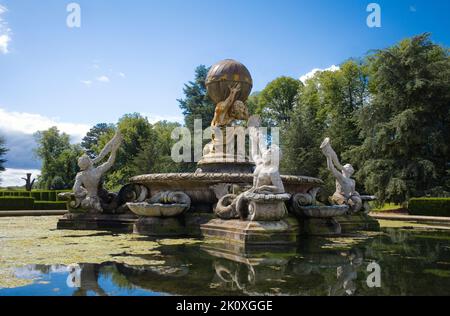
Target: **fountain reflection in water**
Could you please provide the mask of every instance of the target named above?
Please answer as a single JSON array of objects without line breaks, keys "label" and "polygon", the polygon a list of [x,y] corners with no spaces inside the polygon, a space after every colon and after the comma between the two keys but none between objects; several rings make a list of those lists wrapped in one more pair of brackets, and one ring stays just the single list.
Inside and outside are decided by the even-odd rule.
[{"label": "fountain reflection in water", "polygon": [[[303,240],[300,247],[244,247],[238,244],[232,245],[224,243],[205,243],[198,245],[168,245],[159,247],[156,253],[139,255],[139,261],[147,261],[148,264],[127,264],[115,262],[106,262],[102,264],[79,264],[78,282],[74,280],[75,287],[68,287],[68,280],[73,275],[67,267],[59,265],[52,266],[38,265],[19,267],[15,270],[16,278],[28,278],[33,280],[29,285],[8,289],[0,289],[0,295],[163,295],[167,294],[190,295],[346,295],[449,295],[450,281],[447,268],[450,262],[446,232],[421,231],[394,229],[386,229],[385,233],[371,238],[361,235],[354,238],[329,239],[325,238],[311,238]],[[372,288],[367,285],[367,266],[373,262],[378,262],[382,268],[380,288]]]}]

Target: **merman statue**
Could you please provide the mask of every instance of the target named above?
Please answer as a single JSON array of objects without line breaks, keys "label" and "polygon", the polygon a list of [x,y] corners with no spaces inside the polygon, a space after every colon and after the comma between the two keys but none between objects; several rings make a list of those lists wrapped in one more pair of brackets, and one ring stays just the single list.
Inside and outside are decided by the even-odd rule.
[{"label": "merman statue", "polygon": [[249,134],[252,147],[252,158],[254,159],[256,166],[253,176],[253,184],[251,188],[244,192],[238,195],[234,194],[229,194],[222,197],[218,202],[214,211],[217,216],[222,219],[229,219],[240,218],[241,220],[260,221],[278,221],[288,214],[284,202],[290,199],[290,195],[286,193],[281,178],[279,171],[280,151],[279,147],[273,143],[267,148],[264,138],[264,134],[259,131],[259,120],[256,116],[249,119]]},{"label": "merman statue", "polygon": [[[102,204],[98,194],[101,187],[102,178],[105,174],[114,165],[118,150],[122,142],[122,135],[118,130],[112,139],[111,139],[96,158],[92,159],[86,154],[82,155],[78,160],[78,164],[80,171],[76,176],[73,192],[77,203],[82,209],[94,212],[103,212]],[[107,161],[99,166],[95,167],[96,164],[105,158],[109,153],[110,155]]]},{"label": "merman statue", "polygon": [[320,147],[327,160],[327,167],[332,173],[336,179],[336,190],[331,199],[331,203],[339,205],[347,205],[350,207],[350,211],[354,213],[359,212],[362,208],[363,202],[359,193],[355,189],[355,181],[351,177],[354,173],[354,169],[351,164],[346,164],[342,166],[335,152],[331,146],[329,138],[325,138]]},{"label": "merman statue", "polygon": [[253,175],[254,175],[253,186],[250,190],[255,193],[270,194],[281,194],[285,192],[279,171],[279,164],[281,152],[278,146],[273,144],[267,149],[264,139],[264,134],[259,129],[260,125],[259,118],[253,115],[249,120],[248,124],[252,151],[252,157],[256,165]]}]

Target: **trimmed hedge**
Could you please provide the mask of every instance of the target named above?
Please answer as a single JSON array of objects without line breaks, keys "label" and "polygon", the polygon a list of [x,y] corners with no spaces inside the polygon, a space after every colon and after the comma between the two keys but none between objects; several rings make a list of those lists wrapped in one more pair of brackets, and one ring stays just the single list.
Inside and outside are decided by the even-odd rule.
[{"label": "trimmed hedge", "polygon": [[27,191],[19,190],[13,191],[15,190],[0,190],[0,198],[3,197],[30,197],[35,199],[35,201],[51,201],[55,202],[57,201],[61,201],[58,196],[59,193],[68,192],[70,192],[70,190],[32,190],[31,192]]},{"label": "trimmed hedge", "polygon": [[62,202],[42,201],[35,201],[34,204],[34,210],[66,210],[66,202]]},{"label": "trimmed hedge", "polygon": [[409,213],[412,215],[437,216],[450,217],[450,198],[413,198],[409,200],[408,207]]},{"label": "trimmed hedge", "polygon": [[66,210],[66,202],[56,201],[36,201],[30,197],[24,197],[15,196],[11,197],[0,197],[0,210],[3,211],[29,210]]},{"label": "trimmed hedge", "polygon": [[34,199],[29,197],[0,197],[0,210],[33,210],[34,208]]}]

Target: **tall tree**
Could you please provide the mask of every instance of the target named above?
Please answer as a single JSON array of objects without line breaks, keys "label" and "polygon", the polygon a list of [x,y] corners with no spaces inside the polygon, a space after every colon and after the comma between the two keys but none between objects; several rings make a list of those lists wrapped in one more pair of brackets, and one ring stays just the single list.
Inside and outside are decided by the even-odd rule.
[{"label": "tall tree", "polygon": [[323,100],[323,114],[326,115],[326,123],[325,136],[331,137],[333,141],[333,147],[336,151],[345,155],[344,152],[352,146],[360,145],[359,131],[356,112],[363,107],[368,101],[368,82],[367,67],[363,64],[350,60],[340,65],[340,70],[333,72],[324,72],[320,75],[321,89]]},{"label": "tall tree", "polygon": [[[326,71],[317,73],[300,88],[297,98],[297,104],[291,115],[291,121],[282,131],[282,144],[284,155],[281,168],[286,172],[321,177],[325,182],[324,195],[332,193],[334,189],[334,179],[326,167],[324,158],[319,148],[320,144],[324,137],[331,137],[334,147],[338,153],[344,156],[347,150],[353,146],[360,144],[359,131],[356,121],[355,114],[367,99],[367,77],[364,65],[351,61],[341,64],[339,71]],[[350,159],[348,162],[355,163],[354,159]]]},{"label": "tall tree", "polygon": [[195,69],[195,77],[194,81],[191,81],[186,84],[183,90],[184,98],[177,100],[184,116],[185,116],[185,123],[188,128],[192,130],[193,128],[195,119],[202,119],[202,125],[203,129],[209,127],[214,116],[215,106],[208,96],[205,82],[209,69],[202,64]]},{"label": "tall tree", "polygon": [[449,50],[431,42],[429,34],[424,34],[405,40],[390,48],[377,51],[368,58],[370,77],[371,102],[361,110],[359,121],[363,143],[349,153],[357,159],[361,167],[357,175],[358,179],[363,182],[367,190],[377,195],[382,201],[403,202],[414,196],[421,196],[427,194],[446,194],[450,190],[448,168],[450,152],[450,67]]},{"label": "tall tree", "polygon": [[171,137],[172,129],[182,126],[178,123],[169,122],[165,121],[154,123],[153,128],[156,138],[147,141],[143,148],[133,160],[134,172],[135,174],[158,173],[163,173],[180,172],[184,170],[183,164],[174,162],[171,156],[171,151],[172,147],[175,142]]},{"label": "tall tree", "polygon": [[268,84],[261,92],[258,96],[258,111],[265,122],[272,126],[281,125],[285,123],[289,123],[292,113],[292,111],[295,105],[299,89],[302,85],[301,81],[288,77],[279,77]]},{"label": "tall tree", "polygon": [[82,147],[91,158],[95,156],[96,152],[95,150],[96,146],[98,143],[101,136],[105,134],[111,133],[114,129],[115,128],[113,124],[102,123],[98,123],[89,130],[86,135],[82,140],[81,145]]},{"label": "tall tree", "polygon": [[[65,133],[60,133],[56,126],[44,131],[36,132],[35,137],[38,145],[35,152],[42,162],[41,174],[38,179],[38,184],[40,188],[48,189],[52,189],[52,184],[55,178],[60,178],[64,183],[63,188],[71,188],[77,171],[77,158],[81,155],[82,151],[80,145],[71,145],[69,135]],[[58,179],[59,183],[62,182]]]}]

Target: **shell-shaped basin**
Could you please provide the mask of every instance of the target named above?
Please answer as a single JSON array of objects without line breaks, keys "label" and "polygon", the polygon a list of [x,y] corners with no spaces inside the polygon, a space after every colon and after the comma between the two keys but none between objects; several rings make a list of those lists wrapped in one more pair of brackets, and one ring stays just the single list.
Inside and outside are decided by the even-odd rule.
[{"label": "shell-shaped basin", "polygon": [[134,213],[139,216],[148,217],[174,217],[179,215],[189,208],[189,205],[185,204],[166,204],[156,203],[152,204],[145,202],[141,202],[139,203],[127,203],[128,208]]},{"label": "shell-shaped basin", "polygon": [[347,205],[334,205],[332,206],[303,206],[302,205],[301,210],[304,216],[312,218],[331,218],[339,216],[341,216],[347,213],[349,208]]}]

